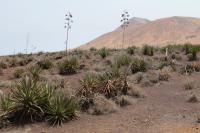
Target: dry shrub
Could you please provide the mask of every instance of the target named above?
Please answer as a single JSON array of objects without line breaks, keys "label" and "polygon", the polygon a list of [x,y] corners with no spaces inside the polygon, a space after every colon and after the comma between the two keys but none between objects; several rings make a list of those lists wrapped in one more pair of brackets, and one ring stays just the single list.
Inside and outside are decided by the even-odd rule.
[{"label": "dry shrub", "polygon": [[152,84],[149,79],[146,73],[140,72],[139,72],[135,74],[134,79],[134,80],[136,84],[140,84],[144,86],[152,86]]},{"label": "dry shrub", "polygon": [[136,99],[133,98],[133,97],[125,95],[124,95],[117,97],[115,100],[116,104],[120,105],[122,107],[134,104],[135,102],[136,104]]},{"label": "dry shrub", "polygon": [[118,111],[118,107],[115,103],[115,102],[111,100],[106,98],[105,96],[101,95],[95,95],[93,103],[93,105],[89,110],[88,112],[91,114],[97,115],[106,114],[112,113]]},{"label": "dry shrub", "polygon": [[150,82],[153,83],[158,83],[159,81],[159,74],[156,72],[149,72],[147,76]]},{"label": "dry shrub", "polygon": [[24,72],[24,69],[20,68],[21,69],[16,69],[13,74],[14,78],[21,78],[24,74],[25,70]]},{"label": "dry shrub", "polygon": [[159,74],[159,80],[162,81],[168,81],[170,76],[168,72],[164,71],[161,71]]},{"label": "dry shrub", "polygon": [[0,68],[0,75],[3,75],[3,70],[4,69]]},{"label": "dry shrub", "polygon": [[142,88],[136,85],[132,84],[128,85],[130,86],[130,88],[128,92],[128,95],[138,98],[142,98],[146,97],[146,95],[144,91],[143,92]]},{"label": "dry shrub", "polygon": [[188,100],[188,102],[193,103],[195,103],[199,101],[196,95],[194,95],[194,94],[190,96]]},{"label": "dry shrub", "polygon": [[184,89],[187,90],[191,90],[195,88],[194,82],[192,80],[188,80],[186,81],[185,81],[184,85]]}]

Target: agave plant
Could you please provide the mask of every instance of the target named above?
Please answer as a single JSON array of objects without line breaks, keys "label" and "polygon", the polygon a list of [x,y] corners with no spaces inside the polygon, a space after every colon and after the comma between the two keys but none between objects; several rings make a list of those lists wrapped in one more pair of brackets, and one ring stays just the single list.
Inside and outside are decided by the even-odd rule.
[{"label": "agave plant", "polygon": [[100,90],[99,90],[101,94],[103,94],[108,98],[109,98],[113,97],[117,95],[119,90],[118,89],[116,86],[116,83],[119,81],[115,80],[106,80],[108,81],[104,82],[100,88]]},{"label": "agave plant", "polygon": [[36,66],[31,66],[33,67],[28,68],[29,74],[30,77],[36,82],[40,80],[40,76],[41,72],[40,66],[39,68],[36,64]]},{"label": "agave plant", "polygon": [[16,84],[12,90],[11,96],[11,100],[13,103],[13,105],[9,112],[10,117],[11,121],[16,122],[24,123],[38,121],[36,120],[40,120],[43,118],[44,112],[43,108],[39,105],[43,105],[48,104],[44,102],[46,102],[44,95],[44,91],[42,91],[39,85],[35,81],[30,78],[26,76],[25,78],[24,78]]},{"label": "agave plant", "polygon": [[3,116],[8,113],[10,109],[12,106],[12,102],[10,98],[10,95],[6,96],[7,95],[1,95],[0,100],[1,100],[0,105],[0,117]]},{"label": "agave plant", "polygon": [[80,101],[80,105],[82,110],[85,111],[88,109],[89,109],[90,105],[94,103],[93,102],[94,95],[97,91],[97,89],[99,81],[96,75],[92,73],[89,73],[85,74],[82,80],[80,80],[81,87],[78,91],[77,96],[78,94],[81,98]]},{"label": "agave plant", "polygon": [[76,116],[75,112],[77,108],[77,105],[75,101],[71,98],[66,97],[64,94],[60,94],[58,95],[53,97],[50,101],[50,103],[47,109],[46,116],[46,121],[50,123],[50,124],[54,126],[57,125],[61,125],[63,123],[68,121],[72,119]]},{"label": "agave plant", "polygon": [[87,75],[86,73],[81,81],[80,79],[80,83],[82,87],[80,91],[81,94],[86,97],[90,97],[91,94],[92,96],[92,94],[95,90],[97,86],[98,82],[97,76],[91,73],[87,73]]}]

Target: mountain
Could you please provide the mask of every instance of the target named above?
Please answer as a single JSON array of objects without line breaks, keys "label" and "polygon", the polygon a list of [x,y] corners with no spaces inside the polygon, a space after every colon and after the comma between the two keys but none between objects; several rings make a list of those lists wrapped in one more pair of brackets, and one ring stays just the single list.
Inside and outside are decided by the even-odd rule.
[{"label": "mountain", "polygon": [[[134,18],[130,19],[130,23],[128,28],[126,29],[125,36],[125,43],[123,47],[125,48],[131,46],[137,46],[139,47],[144,45],[145,44],[161,47],[170,44],[175,44],[173,43],[180,44],[189,43],[196,44],[200,44],[200,19],[198,18],[186,17],[182,17],[174,16],[176,17],[172,17],[159,19],[152,21],[142,18]],[[123,31],[120,27],[115,30],[111,32],[105,34],[86,44],[81,46],[80,48],[84,49],[88,49],[92,47],[94,47],[98,49],[103,47],[112,48],[122,48],[122,39]]]}]

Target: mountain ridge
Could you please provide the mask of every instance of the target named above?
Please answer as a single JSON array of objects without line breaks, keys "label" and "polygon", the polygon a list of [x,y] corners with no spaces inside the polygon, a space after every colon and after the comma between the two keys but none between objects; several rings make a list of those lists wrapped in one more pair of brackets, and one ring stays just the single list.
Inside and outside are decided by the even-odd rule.
[{"label": "mountain ridge", "polygon": [[[160,47],[170,44],[175,44],[173,43],[180,44],[189,43],[196,44],[200,44],[200,18],[190,17],[177,16],[173,16],[173,17],[162,18],[151,21],[147,19],[143,18],[133,17],[135,18],[130,19],[130,23],[125,33],[125,43],[123,47],[125,48],[131,46],[135,46],[140,47],[144,45],[144,44],[148,44],[153,46]],[[80,46],[80,48],[85,49],[89,49],[90,47],[94,47],[98,49],[103,47],[112,48],[122,48],[122,36],[123,32],[121,28],[119,27],[113,31],[104,34],[88,43],[84,45]]]}]

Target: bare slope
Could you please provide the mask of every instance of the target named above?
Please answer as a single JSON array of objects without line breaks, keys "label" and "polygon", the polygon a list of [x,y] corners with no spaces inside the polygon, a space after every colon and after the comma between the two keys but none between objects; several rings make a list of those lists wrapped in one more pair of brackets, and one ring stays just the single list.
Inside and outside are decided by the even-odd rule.
[{"label": "bare slope", "polygon": [[[193,44],[199,44],[200,42],[200,19],[198,18],[186,17],[169,17],[171,18],[167,18],[159,19],[154,21],[150,21],[145,19],[139,18],[135,18],[131,19],[130,24],[127,30],[126,31],[125,43],[124,47],[132,46],[133,45],[137,46],[141,46],[145,44],[149,44],[155,46],[163,46],[167,44],[174,43],[178,43],[183,44],[187,42],[189,42]],[[117,29],[109,33],[105,34],[90,42],[80,47],[84,49],[89,49],[90,47],[103,48],[101,47],[116,48],[121,48],[122,40],[122,32],[121,28],[117,28]]]}]

